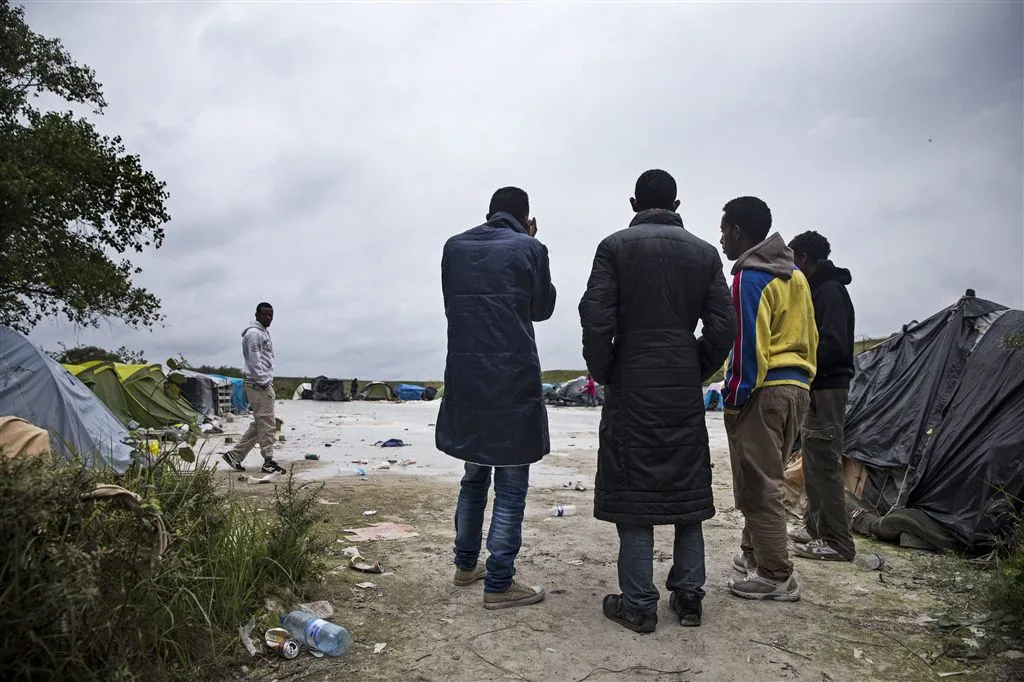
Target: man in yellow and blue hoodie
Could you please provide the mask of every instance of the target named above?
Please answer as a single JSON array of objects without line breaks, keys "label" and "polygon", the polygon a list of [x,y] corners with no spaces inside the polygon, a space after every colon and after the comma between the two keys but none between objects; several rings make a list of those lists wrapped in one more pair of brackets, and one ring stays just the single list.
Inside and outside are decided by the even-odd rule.
[{"label": "man in yellow and blue hoodie", "polygon": [[818,338],[809,284],[794,263],[794,254],[777,232],[768,237],[772,222],[771,211],[764,201],[755,197],[739,197],[725,204],[721,227],[721,246],[728,259],[734,261],[731,293],[738,320],[737,337],[727,363],[723,394],[726,428],[730,450],[736,505],[745,518],[740,551],[734,558],[734,568],[746,577],[729,581],[730,592],[744,599],[798,601],[800,594],[788,553],[783,488],[785,461],[794,444],[809,405],[809,386],[814,376]]}]

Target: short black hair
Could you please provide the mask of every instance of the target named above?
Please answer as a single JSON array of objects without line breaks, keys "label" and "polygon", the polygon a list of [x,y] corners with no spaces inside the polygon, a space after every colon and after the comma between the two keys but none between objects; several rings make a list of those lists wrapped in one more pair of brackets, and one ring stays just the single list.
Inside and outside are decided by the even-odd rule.
[{"label": "short black hair", "polygon": [[265,302],[260,302],[256,308],[256,315],[258,316],[261,310],[266,308],[267,309],[273,310],[273,306],[269,303]]},{"label": "short black hair", "polygon": [[768,205],[761,199],[751,196],[744,196],[730,200],[723,208],[726,223],[732,226],[739,226],[744,233],[755,242],[761,242],[767,237],[772,225],[772,216]]},{"label": "short black hair", "polygon": [[650,169],[640,175],[636,182],[634,196],[638,210],[657,209],[676,210],[675,202],[677,198],[677,185],[675,180],[668,172],[658,169]]},{"label": "short black hair", "polygon": [[813,263],[828,258],[831,252],[831,248],[828,239],[815,231],[808,231],[794,237],[789,244],[789,248],[796,253],[805,254]]},{"label": "short black hair", "polygon": [[497,190],[493,195],[490,201],[488,217],[498,212],[506,212],[519,219],[525,220],[529,218],[530,211],[528,194],[520,188],[509,186]]}]

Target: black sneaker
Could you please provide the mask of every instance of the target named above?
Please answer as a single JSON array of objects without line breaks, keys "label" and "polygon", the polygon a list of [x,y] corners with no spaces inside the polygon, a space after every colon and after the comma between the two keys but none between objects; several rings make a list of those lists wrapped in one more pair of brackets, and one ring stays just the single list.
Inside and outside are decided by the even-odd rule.
[{"label": "black sneaker", "polygon": [[678,615],[680,624],[685,627],[697,627],[701,625],[702,613],[702,603],[700,599],[686,599],[677,592],[672,592],[670,596],[669,605],[672,610]]},{"label": "black sneaker", "polygon": [[623,602],[622,595],[610,594],[605,597],[603,603],[603,613],[607,618],[635,632],[645,634],[655,632],[658,618],[656,613],[648,614],[639,614],[627,610]]},{"label": "black sneaker", "polygon": [[265,459],[261,471],[267,474],[277,473],[281,473],[285,472],[285,469],[279,465],[276,461],[271,458],[269,459]]},{"label": "black sneaker", "polygon": [[223,453],[222,458],[231,468],[237,471],[246,471],[245,467],[241,463],[234,460],[230,453]]}]

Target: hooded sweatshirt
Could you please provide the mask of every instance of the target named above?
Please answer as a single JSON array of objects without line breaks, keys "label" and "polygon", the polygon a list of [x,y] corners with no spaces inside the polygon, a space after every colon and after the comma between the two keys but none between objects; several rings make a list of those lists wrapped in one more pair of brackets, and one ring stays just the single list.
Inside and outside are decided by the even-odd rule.
[{"label": "hooded sweatshirt", "polygon": [[728,360],[723,393],[724,408],[729,411],[739,410],[756,390],[772,385],[794,385],[808,388],[815,374],[818,337],[810,288],[805,276],[795,266],[792,251],[777,232],[738,257],[733,267],[732,300],[738,317],[738,333]]},{"label": "hooded sweatshirt", "polygon": [[808,279],[811,289],[816,323],[819,335],[817,351],[817,369],[811,389],[847,389],[854,372],[854,332],[855,314],[853,305],[846,287],[853,281],[848,269],[836,267],[830,260],[821,260]]},{"label": "hooded sweatshirt", "polygon": [[254,384],[260,387],[265,387],[272,383],[274,368],[274,357],[272,341],[269,331],[258,320],[253,320],[242,333],[242,350],[244,362],[244,374],[247,382]]}]

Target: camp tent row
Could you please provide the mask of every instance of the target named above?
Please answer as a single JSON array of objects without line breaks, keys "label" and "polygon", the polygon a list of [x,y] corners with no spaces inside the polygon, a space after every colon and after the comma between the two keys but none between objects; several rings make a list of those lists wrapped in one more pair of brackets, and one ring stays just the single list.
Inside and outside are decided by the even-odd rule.
[{"label": "camp tent row", "polygon": [[92,467],[110,467],[120,475],[131,464],[132,452],[128,431],[122,419],[132,416],[127,402],[119,408],[121,414],[117,415],[92,391],[63,366],[38,349],[19,333],[0,324],[0,415],[17,417],[48,431],[53,452],[67,459],[78,457]]},{"label": "camp tent row", "polygon": [[[409,384],[399,384],[393,387],[383,382],[370,382],[361,387],[355,398],[359,400],[372,401],[410,401],[433,400],[437,395],[437,389]],[[344,380],[320,376],[297,387],[293,395],[294,400],[304,399],[322,401],[346,401],[352,398],[345,388]]]},{"label": "camp tent row", "polygon": [[132,427],[133,423],[144,428],[161,428],[178,424],[186,424],[195,429],[203,419],[182,395],[180,387],[168,379],[160,365],[150,364],[131,365],[104,361],[92,361],[77,365],[66,365],[67,369],[94,392],[111,410],[125,426]]}]

